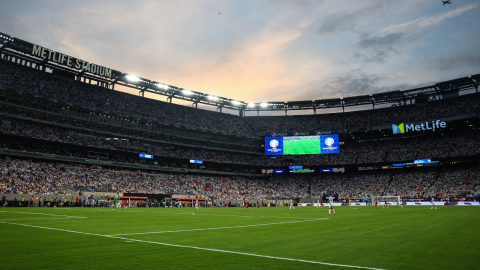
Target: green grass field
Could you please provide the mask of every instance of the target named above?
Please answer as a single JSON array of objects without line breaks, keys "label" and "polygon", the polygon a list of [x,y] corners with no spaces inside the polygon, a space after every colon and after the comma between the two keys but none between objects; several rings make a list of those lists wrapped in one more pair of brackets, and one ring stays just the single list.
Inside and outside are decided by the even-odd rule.
[{"label": "green grass field", "polygon": [[293,155],[314,154],[319,154],[321,153],[319,140],[317,139],[315,140],[301,140],[295,141],[297,140],[289,141],[284,141],[284,155]]},{"label": "green grass field", "polygon": [[397,207],[376,210],[372,207],[336,207],[337,216],[327,216],[328,208],[297,207],[295,211],[289,211],[287,207],[254,208],[242,212],[239,208],[192,209],[144,208],[119,209],[113,213],[107,208],[0,208],[1,269],[227,269],[425,269],[479,269],[480,235],[477,230],[480,220],[480,207],[440,206],[435,211],[426,206],[413,206],[401,208]]}]

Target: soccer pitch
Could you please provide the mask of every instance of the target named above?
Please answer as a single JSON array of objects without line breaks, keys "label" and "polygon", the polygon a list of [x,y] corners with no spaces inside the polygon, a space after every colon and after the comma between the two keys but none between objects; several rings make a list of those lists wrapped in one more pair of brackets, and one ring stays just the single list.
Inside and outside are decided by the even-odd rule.
[{"label": "soccer pitch", "polygon": [[303,140],[295,141],[297,140],[288,141],[284,141],[284,155],[293,155],[314,154],[319,154],[321,153],[319,140],[315,140]]},{"label": "soccer pitch", "polygon": [[480,242],[478,227],[480,220],[480,207],[439,206],[437,210],[431,210],[429,206],[414,206],[382,208],[345,206],[336,208],[337,216],[327,216],[328,208],[298,207],[291,211],[286,207],[253,208],[242,212],[240,208],[203,208],[196,210],[189,208],[176,209],[164,208],[140,208],[118,209],[114,212],[107,208],[0,208],[0,230],[2,269],[103,269],[108,268],[141,269],[340,269],[478,269]]}]

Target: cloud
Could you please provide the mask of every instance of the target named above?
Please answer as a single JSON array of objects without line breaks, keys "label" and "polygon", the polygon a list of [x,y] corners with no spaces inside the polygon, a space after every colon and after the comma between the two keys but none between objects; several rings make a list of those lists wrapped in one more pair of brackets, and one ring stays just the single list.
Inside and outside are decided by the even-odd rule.
[{"label": "cloud", "polygon": [[405,35],[405,33],[393,33],[383,36],[375,36],[371,37],[367,36],[363,37],[360,41],[355,44],[358,48],[365,49],[369,49],[373,47],[377,47],[390,46],[397,44],[398,44]]},{"label": "cloud", "polygon": [[[321,37],[330,36],[340,34],[346,32],[352,33],[356,33],[361,32],[361,29],[368,23],[368,19],[375,17],[381,16],[382,10],[379,6],[369,6],[365,8],[356,9],[352,10],[346,9],[347,11],[343,10],[329,14],[322,18],[321,25],[317,31],[317,34]],[[382,3],[380,6],[384,6]]]},{"label": "cloud", "polygon": [[[473,73],[480,73],[480,53],[473,53],[466,53],[451,55],[445,55],[440,57],[436,59],[430,63],[430,69],[434,70],[438,72],[445,72],[454,73],[450,76],[464,76],[473,75]],[[476,47],[480,44],[475,44]]]},{"label": "cloud", "polygon": [[[478,14],[467,11],[477,9],[478,3],[433,16],[428,15],[433,4],[411,0],[392,1],[376,0],[352,1],[345,0],[331,1],[295,1],[275,0],[265,1],[243,0],[231,1],[203,0],[190,2],[149,0],[133,6],[130,1],[110,0],[56,1],[25,0],[21,1],[0,1],[0,23],[6,33],[73,56],[149,79],[201,92],[249,102],[300,100],[358,95],[389,89],[388,85],[402,82],[411,83],[436,80],[466,66],[465,71],[470,71],[476,67],[477,53],[461,55],[457,46],[447,56],[428,49],[429,58],[417,62],[417,55],[404,50],[421,42],[426,48],[437,46],[447,38],[452,42],[476,35]],[[455,22],[455,30],[445,28],[434,37],[434,26],[461,15]],[[139,43],[129,65],[125,65],[137,44]],[[153,15],[152,21],[141,41],[139,40]],[[160,2],[158,13],[153,14]]]},{"label": "cloud", "polygon": [[390,57],[391,55],[399,53],[398,46],[402,41],[406,34],[403,33],[394,33],[383,36],[363,36],[354,46],[358,51],[354,54],[353,58],[361,59],[362,62],[367,63],[374,62],[379,63],[383,63],[385,59]]},{"label": "cloud", "polygon": [[364,73],[359,70],[355,70],[345,75],[336,77],[330,79],[321,87],[327,95],[320,98],[329,98],[344,97],[362,95],[374,93],[382,91],[379,83],[383,80],[387,79],[387,77],[383,75],[369,74]]},{"label": "cloud", "polygon": [[412,21],[394,25],[384,28],[379,31],[380,32],[388,34],[393,33],[403,32],[413,28],[435,26],[439,24],[445,20],[453,18],[461,15],[467,11],[477,8],[479,5],[475,3],[470,5],[463,7],[455,9],[455,10],[438,15],[428,17],[424,17],[416,19]]},{"label": "cloud", "polygon": [[402,49],[408,45],[413,44],[431,35],[431,32],[414,32],[408,33],[402,32],[404,33],[392,33],[381,36],[371,36],[367,34],[361,35],[358,42],[357,42],[352,46],[354,50],[352,57],[363,64],[372,63],[382,64],[392,57],[402,54]]},{"label": "cloud", "polygon": [[397,56],[402,54],[402,49],[409,45],[414,44],[432,35],[433,33],[430,28],[435,26],[446,20],[462,15],[465,12],[477,8],[479,4],[472,4],[465,7],[458,8],[452,11],[433,16],[420,18],[407,22],[390,26],[382,29],[376,32],[378,34],[359,34],[359,41],[353,45],[354,51],[353,58],[358,60],[362,63],[374,63],[381,64],[393,56]]}]

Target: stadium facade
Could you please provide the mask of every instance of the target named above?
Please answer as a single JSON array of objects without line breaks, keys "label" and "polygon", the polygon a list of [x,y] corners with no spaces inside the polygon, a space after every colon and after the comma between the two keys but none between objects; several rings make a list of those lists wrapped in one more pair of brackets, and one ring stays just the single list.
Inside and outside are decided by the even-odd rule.
[{"label": "stadium facade", "polygon": [[[220,177],[242,177],[246,179],[283,178],[322,179],[331,174],[345,174],[356,175],[364,173],[394,174],[415,171],[421,173],[428,171],[470,170],[478,168],[480,159],[479,117],[480,113],[479,74],[438,83],[421,88],[342,98],[303,101],[247,103],[238,100],[214,96],[131,75],[0,33],[0,118],[2,122],[0,155],[9,159],[100,166],[115,169],[177,175],[194,175]],[[264,137],[301,136],[318,136],[327,134],[339,134],[340,150],[338,154],[313,155],[265,156]],[[138,96],[115,91],[117,84],[140,91]],[[166,96],[168,102],[144,98],[145,92]],[[284,111],[286,116],[259,116],[264,111]],[[311,110],[313,115],[287,115],[293,110]],[[192,102],[192,107],[173,104],[172,98]],[[342,113],[322,114],[322,109],[341,108]],[[199,109],[198,104],[217,107],[217,112]],[[289,174],[291,166],[301,166],[300,174]],[[238,116],[222,113],[222,108],[238,111]],[[356,106],[372,105],[372,110],[353,110]],[[257,111],[257,116],[245,117],[247,111]],[[426,159],[436,162],[420,163],[414,161]],[[269,176],[275,171],[284,173],[279,176]],[[316,195],[310,189],[308,196]]]}]

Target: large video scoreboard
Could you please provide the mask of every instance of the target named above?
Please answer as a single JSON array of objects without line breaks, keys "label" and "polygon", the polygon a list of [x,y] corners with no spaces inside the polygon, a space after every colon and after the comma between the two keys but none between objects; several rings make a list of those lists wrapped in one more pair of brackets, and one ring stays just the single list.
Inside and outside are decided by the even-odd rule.
[{"label": "large video scoreboard", "polygon": [[265,155],[298,155],[321,154],[326,154],[339,153],[340,150],[339,145],[339,138],[338,134],[331,134],[329,135],[301,136],[275,137],[265,137]]}]

